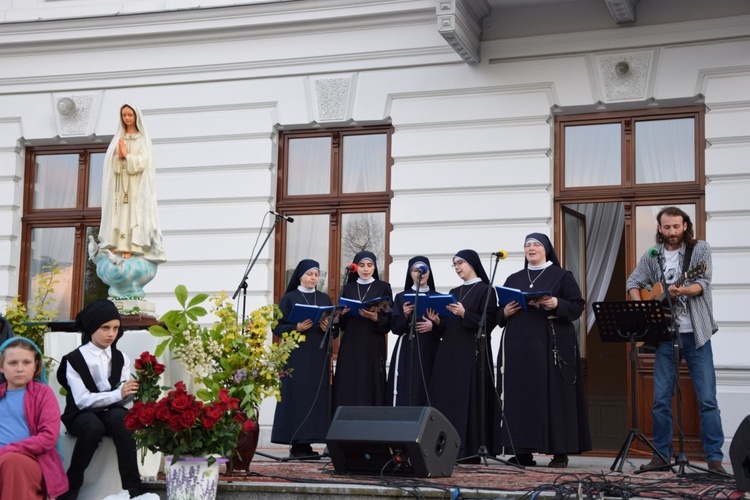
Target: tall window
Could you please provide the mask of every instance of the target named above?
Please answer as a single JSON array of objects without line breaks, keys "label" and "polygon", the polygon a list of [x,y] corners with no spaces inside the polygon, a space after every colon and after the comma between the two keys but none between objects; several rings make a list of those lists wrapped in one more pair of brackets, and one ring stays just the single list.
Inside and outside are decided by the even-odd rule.
[{"label": "tall window", "polygon": [[107,296],[107,288],[96,275],[95,266],[88,259],[86,250],[89,236],[97,236],[101,217],[101,188],[103,161],[107,146],[91,148],[62,146],[29,148],[26,155],[24,209],[22,221],[22,246],[20,296],[27,302],[36,295],[41,283],[51,279],[55,280],[50,309],[57,309],[57,319],[66,320],[74,317],[84,304]]},{"label": "tall window", "polygon": [[[556,118],[556,145],[555,198],[558,206],[581,212],[592,231],[588,231],[587,262],[589,283],[581,285],[589,294],[589,303],[603,299],[618,253],[620,237],[624,228],[625,244],[625,267],[630,271],[647,247],[653,244],[654,216],[661,206],[681,205],[692,217],[699,232],[703,221],[702,209],[705,187],[703,164],[704,135],[703,128],[703,108],[699,106],[681,108],[629,111],[598,114],[562,116]],[[565,226],[560,224],[562,215],[558,215],[558,225],[565,234]],[[593,315],[588,322],[589,330],[593,325]]]},{"label": "tall window", "polygon": [[293,224],[284,224],[276,234],[276,253],[277,271],[275,288],[280,296],[297,263],[304,258],[313,258],[321,263],[321,278],[318,288],[334,297],[338,295],[342,270],[360,250],[369,250],[376,254],[382,279],[386,279],[389,213],[391,195],[390,186],[390,149],[391,127],[377,127],[333,129],[311,132],[283,132],[280,139],[277,210],[296,219]]},{"label": "tall window", "polygon": [[[704,106],[690,106],[677,108],[658,108],[555,117],[555,228],[565,264],[581,282],[587,301],[586,327],[579,339],[585,359],[585,374],[593,443],[596,449],[618,449],[622,443],[614,437],[627,427],[633,404],[637,410],[636,422],[630,422],[630,427],[637,425],[649,434],[651,425],[650,407],[653,400],[653,348],[646,346],[638,348],[637,368],[631,373],[629,362],[629,348],[624,342],[602,342],[590,304],[625,300],[626,279],[646,250],[655,243],[656,213],[666,205],[678,205],[692,218],[698,237],[702,237],[705,225]],[[700,449],[699,418],[697,406],[685,406],[680,430],[690,450]],[[693,394],[689,377],[681,376],[680,389],[683,395]],[[644,446],[634,443],[640,450],[647,451]],[[695,401],[691,395],[682,401]]]},{"label": "tall window", "polygon": [[[625,225],[626,267],[632,269],[645,248],[653,244],[654,214],[664,205],[681,205],[691,214],[699,235],[704,223],[703,207],[705,188],[703,153],[705,148],[704,131],[704,109],[698,106],[680,108],[558,117],[556,125],[556,142],[559,146],[556,155],[555,199],[559,205],[586,203],[592,211],[595,204],[610,204],[611,210],[597,210],[596,221],[590,220],[587,224],[596,223],[600,229]],[[614,245],[609,260],[610,265],[617,258]],[[588,291],[597,298],[596,289],[589,287]],[[600,259],[602,267],[607,264],[607,259]],[[600,255],[603,246],[596,244]],[[594,275],[602,275],[599,268]],[[597,234],[606,234],[602,229]]]},{"label": "tall window", "polygon": [[661,110],[653,112],[626,112],[621,114],[565,116],[557,119],[556,142],[559,146],[556,163],[561,167],[556,172],[556,199],[589,197],[619,199],[627,192],[629,197],[648,198],[662,198],[673,193],[679,196],[701,196],[704,185],[702,175],[703,109],[694,107],[677,109],[672,112]]}]

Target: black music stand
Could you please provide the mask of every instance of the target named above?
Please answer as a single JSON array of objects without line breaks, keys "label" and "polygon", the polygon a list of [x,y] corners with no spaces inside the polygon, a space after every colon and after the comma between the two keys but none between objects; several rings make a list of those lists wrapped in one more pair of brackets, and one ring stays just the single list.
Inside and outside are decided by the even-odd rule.
[{"label": "black music stand", "polygon": [[645,301],[597,302],[593,304],[597,324],[602,342],[630,342],[631,388],[631,428],[625,441],[609,470],[621,472],[632,442],[638,440],[647,446],[666,463],[669,462],[642,433],[638,427],[636,403],[636,378],[637,342],[657,343],[670,340],[669,332],[665,315],[660,301]]}]

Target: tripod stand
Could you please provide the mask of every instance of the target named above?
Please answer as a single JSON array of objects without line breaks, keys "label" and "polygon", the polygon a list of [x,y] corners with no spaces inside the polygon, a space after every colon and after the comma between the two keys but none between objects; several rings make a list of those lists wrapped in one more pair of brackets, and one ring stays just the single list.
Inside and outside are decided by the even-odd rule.
[{"label": "tripod stand", "polygon": [[504,460],[496,457],[489,454],[486,444],[486,425],[486,405],[487,401],[486,392],[487,346],[487,312],[490,298],[496,298],[493,285],[497,268],[500,258],[504,258],[502,251],[494,254],[496,258],[494,264],[476,335],[478,366],[479,364],[478,375],[479,423],[479,445],[477,454],[459,459],[458,462],[464,462],[478,457],[483,465],[487,465],[487,460],[490,459],[507,465],[524,469],[523,465]]},{"label": "tripod stand", "polygon": [[630,342],[631,422],[631,429],[609,470],[621,472],[631,445],[635,441],[640,441],[666,462],[667,461],[649,440],[643,435],[638,426],[636,402],[636,377],[637,341],[658,342],[669,340],[665,317],[661,305],[658,301],[627,301],[623,302],[595,302],[593,306],[600,335],[602,342]]}]

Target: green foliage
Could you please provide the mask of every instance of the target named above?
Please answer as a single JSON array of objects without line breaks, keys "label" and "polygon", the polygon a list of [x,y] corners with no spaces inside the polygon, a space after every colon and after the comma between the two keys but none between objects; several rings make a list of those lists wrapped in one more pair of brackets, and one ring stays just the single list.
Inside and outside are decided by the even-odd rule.
[{"label": "green foliage", "polygon": [[[290,374],[286,366],[290,353],[306,338],[297,332],[285,333],[279,342],[269,342],[270,333],[282,315],[277,305],[266,305],[252,312],[249,318],[242,324],[225,292],[211,297],[203,293],[190,298],[186,286],[180,285],[175,288],[175,296],[181,308],[166,312],[160,319],[164,326],[156,325],[149,329],[154,336],[165,339],[158,344],[155,354],[159,356],[168,349],[203,388],[197,392],[197,396],[204,401],[216,400],[222,389],[226,389],[230,397],[238,399],[240,408],[247,418],[257,418],[257,410],[265,397],[280,399],[281,378]],[[210,312],[218,319],[210,326],[202,326],[198,320],[210,314],[203,305],[208,299],[213,305]]]},{"label": "green foliage", "polygon": [[[54,295],[54,286],[60,282],[58,278],[61,272],[59,263],[55,262],[49,265],[44,265],[41,272],[34,277],[38,279],[34,296],[28,309],[20,300],[17,295],[6,309],[4,315],[16,335],[25,337],[31,340],[44,352],[44,334],[50,330],[46,323],[57,318],[58,310],[53,306],[56,302]],[[52,358],[45,358],[45,364],[48,370],[52,367]]]}]

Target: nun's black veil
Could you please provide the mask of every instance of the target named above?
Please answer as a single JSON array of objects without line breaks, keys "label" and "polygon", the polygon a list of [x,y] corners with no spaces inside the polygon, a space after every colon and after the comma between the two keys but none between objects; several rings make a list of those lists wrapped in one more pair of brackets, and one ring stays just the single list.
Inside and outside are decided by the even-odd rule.
[{"label": "nun's black veil", "polygon": [[429,271],[427,282],[428,289],[432,292],[436,291],[431,265],[429,259],[423,256],[416,256],[409,260],[405,280],[404,291],[409,292],[413,290],[412,286],[414,282],[410,272],[416,263],[421,262],[425,264]]}]

